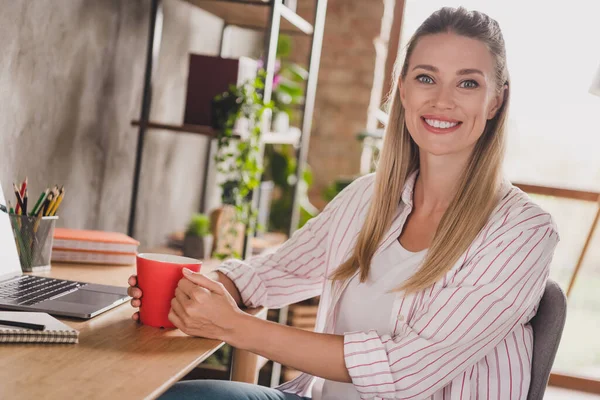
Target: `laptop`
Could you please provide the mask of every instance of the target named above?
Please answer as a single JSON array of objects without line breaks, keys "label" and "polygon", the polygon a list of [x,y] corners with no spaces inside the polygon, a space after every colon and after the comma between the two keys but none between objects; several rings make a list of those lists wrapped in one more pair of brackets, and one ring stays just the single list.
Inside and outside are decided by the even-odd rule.
[{"label": "laptop", "polygon": [[[125,287],[112,286],[26,275],[22,273],[18,254],[8,214],[0,210],[0,309],[45,312],[53,315],[88,319],[124,303],[130,299]],[[5,205],[7,204],[0,184],[0,204]]]}]

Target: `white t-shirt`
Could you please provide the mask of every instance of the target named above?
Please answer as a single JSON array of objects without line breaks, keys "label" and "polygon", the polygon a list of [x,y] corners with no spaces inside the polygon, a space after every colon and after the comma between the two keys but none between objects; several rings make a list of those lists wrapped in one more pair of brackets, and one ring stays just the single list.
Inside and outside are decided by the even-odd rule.
[{"label": "white t-shirt", "polygon": [[[338,304],[339,310],[334,329],[335,334],[342,335],[347,332],[366,331],[375,329],[379,335],[390,334],[389,329],[392,307],[397,292],[391,292],[416,272],[424,258],[427,250],[416,252],[410,252],[403,247],[397,239],[386,248],[373,257],[367,282],[361,283],[358,275],[351,280],[341,296]],[[312,400],[360,400],[360,396],[352,384],[332,381],[318,378],[313,386],[312,395]]]}]

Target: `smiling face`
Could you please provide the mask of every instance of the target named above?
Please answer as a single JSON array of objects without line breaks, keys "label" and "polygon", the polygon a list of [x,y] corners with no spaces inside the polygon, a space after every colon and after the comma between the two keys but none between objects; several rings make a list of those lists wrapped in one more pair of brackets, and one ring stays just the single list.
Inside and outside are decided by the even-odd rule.
[{"label": "smiling face", "polygon": [[449,33],[422,36],[418,41],[409,60],[406,76],[399,81],[401,101],[405,110],[405,121],[412,138],[420,148],[421,154],[426,153],[434,155],[470,155],[477,141],[483,133],[487,120],[493,118],[502,104],[503,92],[497,94],[494,61],[492,55],[484,43],[478,40]]}]

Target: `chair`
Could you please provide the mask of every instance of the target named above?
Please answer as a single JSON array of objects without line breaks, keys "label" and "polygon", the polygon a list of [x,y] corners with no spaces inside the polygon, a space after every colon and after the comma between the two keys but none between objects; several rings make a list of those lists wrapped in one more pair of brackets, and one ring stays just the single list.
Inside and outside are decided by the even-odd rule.
[{"label": "chair", "polygon": [[541,300],[536,314],[530,321],[533,331],[534,340],[533,349],[533,356],[530,386],[527,399],[530,400],[543,400],[544,395],[552,367],[558,348],[561,338],[566,318],[566,297],[564,293],[557,283],[548,278],[544,293]]}]

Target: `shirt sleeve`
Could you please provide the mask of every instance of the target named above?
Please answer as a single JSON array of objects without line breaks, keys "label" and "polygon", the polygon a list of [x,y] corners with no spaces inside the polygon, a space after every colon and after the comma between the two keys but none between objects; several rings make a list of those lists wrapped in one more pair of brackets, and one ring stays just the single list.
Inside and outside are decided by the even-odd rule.
[{"label": "shirt sleeve", "polygon": [[244,305],[251,307],[264,306],[270,308],[279,308],[320,295],[325,280],[327,245],[326,241],[330,227],[337,214],[337,209],[354,206],[350,204],[358,187],[366,177],[358,179],[343,190],[331,201],[319,215],[311,219],[278,249],[271,254],[254,256],[246,260],[229,259],[216,269],[224,274],[234,282],[240,293]]},{"label": "shirt sleeve", "polygon": [[379,336],[376,331],[348,333],[344,335],[344,352],[345,362],[354,385],[364,400],[378,396],[384,398],[420,399],[427,398],[449,383],[457,376],[482,359],[508,336],[517,324],[525,324],[534,315],[544,290],[549,272],[549,266],[559,237],[549,214],[541,214],[532,220],[527,229],[515,228],[490,239],[487,244],[482,244],[474,255],[449,281],[416,309],[409,322],[400,323],[396,336]]}]

